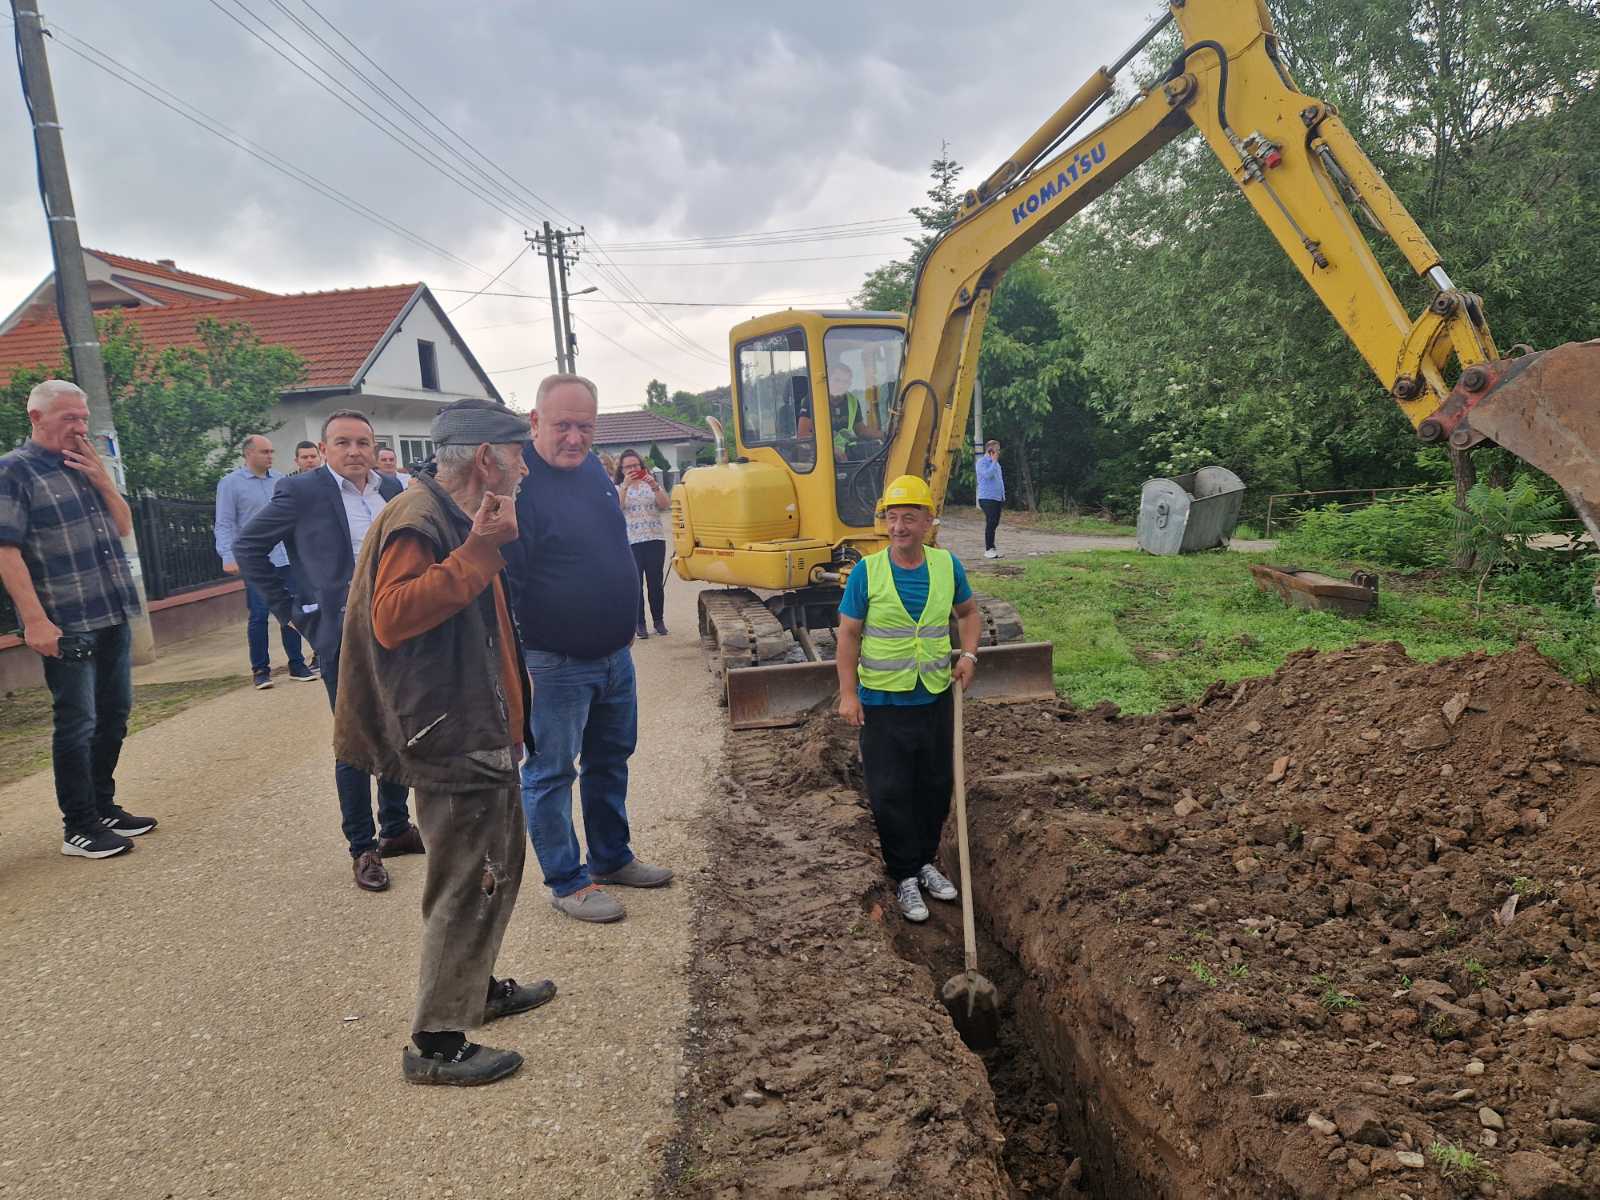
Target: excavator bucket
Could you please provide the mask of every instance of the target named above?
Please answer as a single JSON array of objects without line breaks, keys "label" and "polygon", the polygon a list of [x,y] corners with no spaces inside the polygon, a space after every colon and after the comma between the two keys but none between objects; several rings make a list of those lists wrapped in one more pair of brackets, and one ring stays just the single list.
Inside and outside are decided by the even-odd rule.
[{"label": "excavator bucket", "polygon": [[[835,698],[838,692],[837,668],[832,660],[728,669],[725,677],[729,713],[733,729],[771,728],[801,724],[812,709]],[[1051,642],[1001,644],[979,647],[976,680],[966,696],[970,699],[1016,702],[1054,700]]]},{"label": "excavator bucket", "polygon": [[1437,416],[1454,445],[1470,445],[1480,434],[1547,474],[1560,485],[1595,539],[1600,543],[1600,339],[1483,364],[1466,370]]}]

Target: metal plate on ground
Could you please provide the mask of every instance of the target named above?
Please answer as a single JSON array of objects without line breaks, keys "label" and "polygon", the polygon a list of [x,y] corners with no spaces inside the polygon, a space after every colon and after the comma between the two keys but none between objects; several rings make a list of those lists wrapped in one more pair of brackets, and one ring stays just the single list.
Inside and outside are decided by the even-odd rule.
[{"label": "metal plate on ground", "polygon": [[[734,729],[773,728],[801,724],[812,709],[835,700],[838,693],[837,666],[827,661],[729,669],[725,678],[730,721]],[[979,647],[978,668],[969,698],[976,700],[1026,701],[1054,699],[1051,642],[1028,642]]]}]

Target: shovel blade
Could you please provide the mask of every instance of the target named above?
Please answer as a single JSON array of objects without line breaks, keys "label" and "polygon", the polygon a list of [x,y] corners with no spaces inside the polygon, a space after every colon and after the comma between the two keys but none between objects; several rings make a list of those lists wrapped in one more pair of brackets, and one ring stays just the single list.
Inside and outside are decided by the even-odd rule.
[{"label": "shovel blade", "polygon": [[1000,1000],[998,992],[993,982],[975,971],[965,971],[946,980],[940,994],[940,999],[965,1044],[976,1053],[983,1053],[998,1046],[1000,1019]]}]

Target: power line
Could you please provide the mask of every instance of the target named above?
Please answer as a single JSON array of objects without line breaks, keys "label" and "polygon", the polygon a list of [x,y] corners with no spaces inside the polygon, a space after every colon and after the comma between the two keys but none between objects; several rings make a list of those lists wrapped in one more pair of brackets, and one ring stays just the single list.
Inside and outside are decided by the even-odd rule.
[{"label": "power line", "polygon": [[732,249],[839,241],[885,236],[922,229],[920,222],[902,221],[863,228],[811,234],[797,232],[769,235],[734,235],[676,239],[660,241],[617,242],[609,244],[616,252],[660,253],[715,249]]},{"label": "power line", "polygon": [[485,372],[490,375],[501,375],[515,373],[555,364],[556,360],[552,359],[516,367],[490,371]]},{"label": "power line", "polygon": [[486,270],[460,257],[371,208],[242,134],[57,24],[52,22],[51,31],[61,48],[151,99],[165,108],[359,216],[371,221],[414,244],[479,273],[488,274]]},{"label": "power line", "polygon": [[[327,75],[327,82],[298,62],[216,0],[207,0],[213,7],[356,115],[413,156],[430,166],[474,197],[517,224],[527,224],[527,219],[508,210],[455,172],[434,154],[395,126],[390,119],[338,80]],[[238,0],[233,0],[240,10],[313,67],[323,69],[282,33]],[[349,99],[334,92],[334,85],[343,91]]]},{"label": "power line", "polygon": [[[625,353],[655,370],[665,374],[671,373],[669,369],[630,349],[588,321],[576,316],[573,318],[586,328]],[[717,365],[722,365],[719,360]]]},{"label": "power line", "polygon": [[[718,357],[708,350],[698,344],[672,322],[672,318],[668,317],[659,310],[658,307],[650,306],[647,301],[639,305],[645,309],[647,314],[666,330],[666,334],[660,333],[645,322],[642,317],[631,309],[624,309],[630,320],[644,330],[648,330],[652,334],[676,349],[680,349],[702,358],[706,358],[707,362],[723,362]],[[606,248],[598,242],[597,238],[590,238],[590,245],[594,246],[595,254],[598,260],[590,269],[595,270],[611,289],[619,292],[630,298],[643,300],[643,294],[625,272],[617,267],[611,266]],[[452,136],[470,147],[470,149],[487,163],[496,171],[518,187],[525,195],[529,195],[545,205],[570,224],[582,224],[582,222],[576,221],[568,216],[553,205],[548,202],[543,202],[541,198],[527,186],[498,165],[480,150],[479,150],[459,134],[447,125],[431,110],[427,110],[430,116]],[[355,42],[337,26],[317,10],[311,6],[307,0],[302,0],[310,10],[317,14],[317,18],[333,30],[334,34],[338,34],[342,39],[350,45],[355,46]],[[341,61],[346,62],[346,66],[349,67],[372,88],[382,94],[386,94],[376,85],[359,70],[349,65],[349,59],[345,59],[341,57]],[[370,55],[361,50],[357,47],[357,53],[362,54],[362,58],[369,62],[373,62],[373,66],[385,75],[384,77],[389,78],[390,82],[394,82],[394,78],[386,72],[374,62]],[[538,221],[530,221],[524,223],[526,224],[538,224],[549,219],[540,212]],[[406,91],[400,83],[395,83],[396,87],[405,92],[406,96],[411,96],[410,91]],[[214,6],[219,0],[211,0]],[[480,198],[484,198],[475,192],[473,193]],[[395,99],[389,98],[393,105]],[[234,0],[234,3],[240,3],[240,0]],[[274,0],[276,6],[279,0]],[[419,105],[422,101],[416,101]],[[482,176],[482,171],[479,172],[480,176]],[[281,9],[283,5],[278,5]]]},{"label": "power line", "polygon": [[765,258],[716,260],[693,262],[630,262],[615,265],[652,268],[709,267],[733,265],[790,264],[863,259],[881,259],[891,252],[882,251],[873,253],[834,255],[822,255],[794,258]]},{"label": "power line", "polygon": [[477,291],[470,295],[459,304],[448,311],[447,315],[452,315],[470,303],[503,277],[510,268],[516,264],[527,251],[529,247],[526,242],[512,259]]},{"label": "power line", "polygon": [[[574,297],[573,302],[609,304],[622,306],[645,303],[663,307],[717,308],[747,307],[752,308],[779,309],[801,305],[834,305],[840,303],[836,297],[820,299],[779,298],[765,301],[723,302],[656,300],[621,300],[600,296]],[[547,303],[551,300],[548,294],[507,291],[484,291],[477,294],[495,298],[510,298],[536,300]],[[469,289],[462,289],[430,286],[430,290],[437,293],[466,293]],[[514,324],[523,324],[532,322],[519,322]]]}]

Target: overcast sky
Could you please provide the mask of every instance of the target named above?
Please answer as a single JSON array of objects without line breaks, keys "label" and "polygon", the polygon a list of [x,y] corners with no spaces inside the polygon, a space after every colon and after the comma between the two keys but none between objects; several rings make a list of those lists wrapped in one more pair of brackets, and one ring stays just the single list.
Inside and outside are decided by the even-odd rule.
[{"label": "overcast sky", "polygon": [[[901,218],[927,189],[927,167],[945,140],[974,186],[1097,67],[1115,59],[1159,11],[1151,4],[1080,0],[753,5],[707,0],[691,3],[483,1],[453,5],[394,0],[38,0],[47,23],[61,30],[49,50],[84,244],[286,293],[423,280],[451,310],[519,254],[523,231],[547,215],[587,227],[615,267],[590,246],[572,284],[600,290],[577,301],[580,370],[598,381],[603,408],[638,408],[651,377],[694,391],[725,383],[728,326],[773,307],[844,303],[872,267],[904,251],[899,232],[751,246],[624,250],[625,245]],[[51,268],[32,164],[31,136],[15,76],[0,99],[0,312],[9,311]],[[546,301],[482,295],[451,316],[506,398],[525,408],[555,351]],[[401,86],[479,150],[493,167],[430,124],[502,188],[487,203],[375,128],[272,50],[269,42],[320,79],[336,79],[378,108],[395,139],[415,138],[485,195],[493,190],[386,104],[285,14],[301,21],[427,122]],[[69,52],[92,47],[348,197],[468,264],[414,243],[295,182]],[[526,253],[489,290],[546,295],[545,264]],[[642,307],[614,302],[634,297],[741,307]],[[299,59],[266,25],[311,58]],[[386,80],[350,43],[394,78]]]}]

